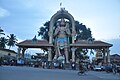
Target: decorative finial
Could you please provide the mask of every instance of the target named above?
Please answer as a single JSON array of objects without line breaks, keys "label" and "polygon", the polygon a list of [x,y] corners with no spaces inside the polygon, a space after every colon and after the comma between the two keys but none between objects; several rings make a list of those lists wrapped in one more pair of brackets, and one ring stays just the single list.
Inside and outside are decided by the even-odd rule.
[{"label": "decorative finial", "polygon": [[60,4],[60,7],[62,7],[62,1]]},{"label": "decorative finial", "polygon": [[60,10],[62,11],[66,11],[62,4],[62,1],[60,4]]}]

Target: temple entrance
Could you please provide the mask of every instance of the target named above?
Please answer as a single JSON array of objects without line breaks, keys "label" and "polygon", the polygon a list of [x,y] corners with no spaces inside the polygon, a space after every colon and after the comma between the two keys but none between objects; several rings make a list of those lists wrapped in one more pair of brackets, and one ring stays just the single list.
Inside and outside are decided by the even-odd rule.
[{"label": "temple entrance", "polygon": [[[55,49],[55,55],[54,59],[56,59],[60,56],[63,55],[65,58],[65,63],[69,63],[68,56],[70,54],[68,54],[70,50],[70,46],[68,46],[72,43],[74,43],[74,37],[72,36],[75,36],[75,27],[74,23],[75,25],[74,21],[75,23],[73,16],[68,13],[65,9],[66,8],[61,8],[61,10],[57,12],[57,13],[53,15],[50,21],[50,25],[49,36],[49,43],[51,43],[55,45],[54,47]],[[71,43],[69,39],[70,39],[71,37],[72,41]]]},{"label": "temple entrance", "polygon": [[[110,63],[110,57],[109,59],[110,52],[109,48],[112,47],[112,44],[107,43],[102,41],[96,41],[90,38],[87,40],[76,40],[76,38],[75,21],[72,15],[65,10],[65,8],[61,8],[60,10],[51,17],[50,21],[48,34],[49,36],[49,41],[45,40],[38,40],[34,38],[35,39],[30,40],[26,40],[17,44],[18,48],[18,58],[21,50],[22,50],[23,57],[24,59],[24,52],[26,49],[27,48],[40,48],[44,49],[48,51],[48,68],[52,68],[51,66],[53,65],[55,61],[60,61],[60,62],[65,64],[69,64],[73,63],[76,64],[76,50],[80,48],[81,49],[99,49],[103,54],[103,59],[104,63]],[[71,60],[70,58],[69,54],[70,56],[71,54]],[[56,55],[53,55],[54,54]]]}]

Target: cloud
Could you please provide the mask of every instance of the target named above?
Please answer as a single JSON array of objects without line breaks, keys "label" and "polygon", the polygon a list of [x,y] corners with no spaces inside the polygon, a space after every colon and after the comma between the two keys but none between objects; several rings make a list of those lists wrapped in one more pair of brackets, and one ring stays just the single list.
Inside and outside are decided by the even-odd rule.
[{"label": "cloud", "polygon": [[110,43],[110,44],[114,44],[113,45],[110,49],[111,50],[111,54],[117,54],[115,53],[120,54],[120,50],[119,49],[120,47],[119,42],[120,44],[120,39],[118,38],[116,39],[111,39],[106,41]]},{"label": "cloud", "polygon": [[2,18],[10,15],[9,11],[8,11],[5,9],[0,7],[0,18]]}]

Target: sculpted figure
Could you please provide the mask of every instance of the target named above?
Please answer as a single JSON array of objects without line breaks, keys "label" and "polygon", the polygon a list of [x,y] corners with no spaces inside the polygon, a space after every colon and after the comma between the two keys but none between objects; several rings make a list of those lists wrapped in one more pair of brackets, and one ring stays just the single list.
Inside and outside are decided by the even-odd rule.
[{"label": "sculpted figure", "polygon": [[54,33],[54,35],[56,38],[56,58],[60,56],[58,55],[63,55],[64,54],[65,55],[65,59],[68,64],[68,42],[69,44],[68,40],[68,36],[70,36],[71,35],[69,27],[69,23],[66,23],[64,19],[62,18],[60,22],[61,23],[57,23],[57,27]]}]

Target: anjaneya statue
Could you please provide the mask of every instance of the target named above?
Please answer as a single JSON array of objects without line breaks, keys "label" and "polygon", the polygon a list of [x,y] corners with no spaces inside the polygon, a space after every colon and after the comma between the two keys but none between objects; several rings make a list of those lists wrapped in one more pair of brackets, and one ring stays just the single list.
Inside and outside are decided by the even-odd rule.
[{"label": "anjaneya statue", "polygon": [[68,44],[69,44],[68,40],[68,36],[72,35],[71,34],[69,27],[69,23],[64,20],[66,19],[62,18],[60,22],[57,22],[57,28],[55,30],[54,35],[56,38],[56,57],[55,55],[56,59],[61,55],[64,55],[65,57],[65,62],[68,63]]}]

